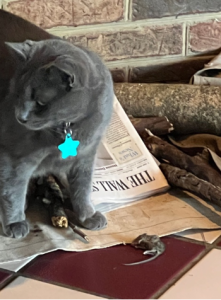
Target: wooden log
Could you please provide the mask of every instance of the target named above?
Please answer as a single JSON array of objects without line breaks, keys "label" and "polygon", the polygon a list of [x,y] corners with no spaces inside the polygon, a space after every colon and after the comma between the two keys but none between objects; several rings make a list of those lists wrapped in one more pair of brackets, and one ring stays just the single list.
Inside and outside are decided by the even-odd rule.
[{"label": "wooden log", "polygon": [[221,88],[213,86],[203,86],[179,84],[144,84],[122,83],[115,83],[115,94],[128,115],[132,115],[135,117],[166,116],[173,125],[175,129],[175,133],[179,134],[208,133],[217,135],[221,135]]},{"label": "wooden log", "polygon": [[64,202],[62,193],[58,184],[56,181],[55,177],[51,175],[49,175],[46,179],[46,183],[48,184],[48,188],[46,191],[46,197],[50,199],[52,199],[51,203],[49,206],[49,213],[53,226],[58,227],[63,227],[67,228],[68,226],[68,221],[67,216],[64,209]]},{"label": "wooden log", "polygon": [[141,137],[145,137],[146,136],[146,132],[145,129],[149,129],[153,134],[157,136],[166,135],[170,133],[170,132],[174,130],[173,126],[166,117],[152,117],[136,118],[130,117],[130,120],[137,131]]},{"label": "wooden log", "polygon": [[46,177],[40,178],[38,185],[36,189],[36,196],[42,200],[48,210],[51,221],[54,227],[62,228],[66,228],[69,226],[74,232],[82,237],[85,241],[89,242],[89,238],[75,225],[68,219],[68,214],[71,219],[72,215],[66,207],[64,200],[63,194],[61,189],[59,180],[55,176],[51,174]]},{"label": "wooden log", "polygon": [[63,227],[67,228],[68,226],[68,220],[64,207],[64,202],[63,195],[58,184],[56,178],[52,175],[50,175],[42,178],[37,182],[36,197],[42,200],[49,212],[49,215],[53,226],[58,227]]},{"label": "wooden log", "polygon": [[208,201],[217,205],[221,208],[221,190],[220,188],[215,186],[208,182],[201,179],[190,173],[185,170],[172,166],[168,164],[161,164],[160,167],[163,173],[171,186],[176,187],[178,187],[191,192],[197,195],[198,196],[202,197]]},{"label": "wooden log", "polygon": [[172,165],[185,170],[192,173],[196,176],[211,183],[212,184],[221,188],[221,176],[220,172],[213,168],[205,159],[201,159],[198,157],[192,157],[184,153],[183,152],[167,142],[155,136],[150,136],[144,140],[144,142],[150,151],[157,159],[166,160]]}]

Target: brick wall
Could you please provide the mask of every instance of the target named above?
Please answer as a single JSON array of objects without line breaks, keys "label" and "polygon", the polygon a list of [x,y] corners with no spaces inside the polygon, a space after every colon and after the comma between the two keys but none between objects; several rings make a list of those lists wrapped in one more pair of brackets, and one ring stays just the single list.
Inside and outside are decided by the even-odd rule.
[{"label": "brick wall", "polygon": [[112,72],[115,81],[146,82],[188,82],[189,78],[207,62],[211,59],[212,55],[219,52],[221,45],[221,0],[1,0],[2,8],[28,20],[56,35],[60,36],[76,44],[87,46],[101,55]]}]

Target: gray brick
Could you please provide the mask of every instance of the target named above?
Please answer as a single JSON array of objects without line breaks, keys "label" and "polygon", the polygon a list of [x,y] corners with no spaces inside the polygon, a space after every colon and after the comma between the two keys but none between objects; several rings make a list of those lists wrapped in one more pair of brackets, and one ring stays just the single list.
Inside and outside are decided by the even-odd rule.
[{"label": "gray brick", "polygon": [[20,16],[29,21],[35,23],[35,24],[44,28],[51,28],[57,26],[76,26],[80,25],[104,23],[114,22],[120,20],[124,18],[124,1],[122,0],[117,1],[113,0],[41,0],[18,0],[16,1],[2,0],[4,9],[10,12]]},{"label": "gray brick", "polygon": [[187,44],[188,42],[187,48],[189,49],[188,52],[189,54],[197,52],[206,53],[211,52],[215,53],[219,53],[221,50],[221,20],[213,20],[211,21],[203,22],[194,24],[189,26]]},{"label": "gray brick", "polygon": [[160,18],[170,16],[176,16],[188,14],[202,13],[213,12],[217,12],[221,11],[221,1],[219,0],[161,0],[133,0],[132,9],[132,19],[137,20],[155,18]]},{"label": "gray brick", "polygon": [[82,45],[91,49],[102,56],[107,61],[119,60],[123,59],[132,58],[155,56],[173,55],[182,54],[183,40],[183,35],[182,24],[177,24],[175,25],[169,25],[149,27],[150,26],[141,27],[137,29],[118,31],[111,30],[106,32],[86,34],[79,36],[73,33],[73,36],[62,36],[66,39],[75,44]]}]

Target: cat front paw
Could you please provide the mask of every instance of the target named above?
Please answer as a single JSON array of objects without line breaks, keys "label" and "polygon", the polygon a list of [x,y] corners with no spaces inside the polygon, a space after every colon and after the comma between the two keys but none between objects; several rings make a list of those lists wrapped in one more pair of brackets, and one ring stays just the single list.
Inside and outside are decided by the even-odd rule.
[{"label": "cat front paw", "polygon": [[28,221],[23,221],[19,222],[13,223],[7,226],[6,226],[4,231],[5,235],[9,237],[18,239],[19,238],[25,237],[29,232],[29,226],[27,222]]},{"label": "cat front paw", "polygon": [[91,217],[84,220],[81,224],[84,228],[91,230],[99,230],[105,228],[107,225],[107,220],[105,216],[101,213],[98,211],[96,211]]}]

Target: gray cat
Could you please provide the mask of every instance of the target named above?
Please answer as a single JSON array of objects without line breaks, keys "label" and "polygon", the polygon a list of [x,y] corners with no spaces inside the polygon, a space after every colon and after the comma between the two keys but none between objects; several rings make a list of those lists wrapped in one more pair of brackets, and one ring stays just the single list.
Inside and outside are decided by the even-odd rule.
[{"label": "gray cat", "polygon": [[[8,237],[20,238],[26,236],[29,231],[28,224],[25,218],[25,202],[28,184],[31,177],[46,175],[51,172],[61,180],[67,180],[69,187],[72,208],[80,224],[87,229],[100,229],[106,225],[106,219],[102,214],[95,210],[90,200],[91,184],[95,155],[99,143],[111,117],[113,102],[113,85],[110,73],[96,54],[62,40],[52,39],[38,42],[28,41],[21,43],[6,43],[17,64],[17,70],[10,83],[10,91],[6,98],[0,100],[0,118],[1,122],[0,133],[0,209],[3,231]],[[72,139],[80,142],[77,151],[77,155],[62,159],[58,146],[64,142],[67,133],[72,134]]]}]

